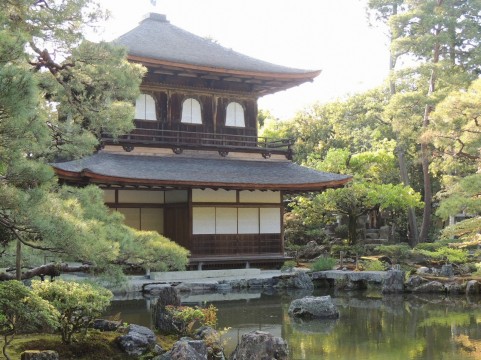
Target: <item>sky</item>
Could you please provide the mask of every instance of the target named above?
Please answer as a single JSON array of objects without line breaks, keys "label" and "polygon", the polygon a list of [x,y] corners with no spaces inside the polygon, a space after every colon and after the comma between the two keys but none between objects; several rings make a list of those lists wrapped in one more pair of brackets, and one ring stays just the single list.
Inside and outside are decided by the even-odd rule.
[{"label": "sky", "polygon": [[154,5],[148,0],[99,0],[103,7],[111,12],[111,16],[99,38],[105,40],[112,40],[136,26],[148,12],[164,13],[172,24],[200,36],[209,37],[217,41],[223,46],[256,58],[285,66],[313,70],[322,70],[321,74],[312,82],[274,94],[265,96],[259,99],[259,108],[269,110],[276,118],[285,119],[293,117],[296,112],[317,102],[323,103],[372,88],[381,84],[387,76],[389,59],[388,38],[381,28],[369,26],[365,8],[365,0],[182,0],[156,0]]}]

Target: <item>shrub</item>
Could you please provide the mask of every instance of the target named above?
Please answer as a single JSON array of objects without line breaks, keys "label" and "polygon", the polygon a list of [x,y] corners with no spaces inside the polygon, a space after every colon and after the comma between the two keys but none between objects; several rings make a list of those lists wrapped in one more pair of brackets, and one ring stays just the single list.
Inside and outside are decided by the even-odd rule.
[{"label": "shrub", "polygon": [[206,326],[215,327],[217,323],[217,308],[211,304],[207,308],[183,306],[177,306],[167,305],[166,308],[167,312],[171,315],[175,326],[180,334],[184,336],[192,335],[196,329],[202,326]]},{"label": "shrub", "polygon": [[376,247],[375,250],[379,253],[395,259],[399,261],[400,260],[404,259],[410,254],[411,250],[411,248],[406,244],[399,244],[397,245],[381,245]]},{"label": "shrub", "polygon": [[10,359],[6,350],[16,334],[20,330],[24,332],[38,330],[42,328],[52,328],[57,326],[58,311],[50,304],[36,295],[28,288],[18,281],[6,281],[0,283],[0,333],[3,337],[4,342],[2,351],[6,359]]},{"label": "shrub", "polygon": [[452,263],[464,263],[468,261],[468,253],[466,250],[458,249],[454,249],[447,247],[442,247],[435,251],[421,250],[416,250],[421,254],[433,260],[438,261],[446,261]]},{"label": "shrub", "polygon": [[311,264],[311,268],[313,271],[317,271],[332,270],[332,268],[336,265],[337,261],[337,260],[331,257],[321,257],[313,263]]},{"label": "shrub", "polygon": [[54,282],[43,281],[45,282],[35,281],[32,282],[32,289],[35,294],[48,301],[57,309],[59,313],[58,319],[63,343],[71,344],[73,334],[82,330],[86,331],[88,327],[95,318],[101,315],[103,311],[107,308],[113,295],[109,290],[87,283],[80,283],[58,280]]},{"label": "shrub", "polygon": [[285,261],[281,268],[281,271],[290,271],[297,266],[297,262],[294,260],[289,260]]},{"label": "shrub", "polygon": [[385,270],[385,266],[384,265],[380,260],[375,259],[373,260],[365,260],[364,263],[364,270],[369,271],[383,271]]}]

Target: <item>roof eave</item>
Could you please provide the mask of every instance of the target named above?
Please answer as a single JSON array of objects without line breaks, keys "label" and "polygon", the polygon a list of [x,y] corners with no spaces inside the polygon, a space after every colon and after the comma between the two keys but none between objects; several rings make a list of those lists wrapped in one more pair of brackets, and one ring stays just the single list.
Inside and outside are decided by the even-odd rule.
[{"label": "roof eave", "polygon": [[262,72],[242,70],[213,67],[202,65],[189,64],[181,63],[165,60],[156,59],[134,55],[129,54],[127,57],[130,61],[142,63],[147,66],[151,65],[175,67],[181,69],[206,72],[220,74],[231,75],[264,79],[298,80],[311,81],[321,73],[321,70],[317,70],[302,72]]},{"label": "roof eave", "polygon": [[107,184],[125,186],[141,186],[164,187],[201,188],[219,188],[229,190],[270,190],[299,192],[322,191],[328,188],[335,188],[343,186],[353,179],[349,177],[341,179],[315,183],[291,184],[281,184],[237,183],[215,182],[190,181],[168,180],[142,179],[137,179],[102,175],[86,170],[79,172],[73,172],[64,170],[54,167],[56,173],[62,180],[73,181],[86,182],[98,184]]}]

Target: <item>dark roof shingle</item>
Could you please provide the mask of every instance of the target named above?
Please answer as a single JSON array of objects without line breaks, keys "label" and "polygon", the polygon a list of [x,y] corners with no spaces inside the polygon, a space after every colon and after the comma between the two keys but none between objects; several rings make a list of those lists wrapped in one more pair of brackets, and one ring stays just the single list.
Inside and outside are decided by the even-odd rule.
[{"label": "dark roof shingle", "polygon": [[224,47],[208,39],[203,38],[186,31],[173,25],[161,14],[152,13],[135,28],[113,41],[128,48],[129,55],[184,64],[203,66],[222,69],[262,73],[285,74],[310,74],[314,77],[318,75],[318,71],[304,70],[277,65],[247,56]]},{"label": "dark roof shingle", "polygon": [[60,176],[67,174],[94,179],[103,179],[104,183],[143,184],[170,186],[182,185],[188,187],[207,187],[261,189],[300,190],[310,191],[321,190],[327,187],[334,187],[341,186],[350,180],[350,176],[322,172],[300,166],[288,161],[260,161],[218,158],[196,158],[172,156],[157,156],[125,155],[105,153],[98,153],[86,158],[67,162],[52,164]]}]

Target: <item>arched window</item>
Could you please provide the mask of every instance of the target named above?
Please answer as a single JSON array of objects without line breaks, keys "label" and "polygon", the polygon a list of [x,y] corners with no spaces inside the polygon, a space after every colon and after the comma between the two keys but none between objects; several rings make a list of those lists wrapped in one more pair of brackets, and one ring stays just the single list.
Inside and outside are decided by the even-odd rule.
[{"label": "arched window", "polygon": [[241,104],[240,104],[236,102],[232,102],[228,104],[226,111],[226,119],[225,126],[241,127],[245,127],[244,110],[244,109]]},{"label": "arched window", "polygon": [[191,124],[202,124],[201,107],[200,102],[195,99],[191,98],[187,98],[187,99],[183,101],[182,108],[182,115],[181,122]]},{"label": "arched window", "polygon": [[150,120],[157,121],[156,113],[155,102],[154,98],[150,95],[144,94],[140,94],[136,101],[135,112],[135,119],[142,120]]}]

